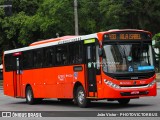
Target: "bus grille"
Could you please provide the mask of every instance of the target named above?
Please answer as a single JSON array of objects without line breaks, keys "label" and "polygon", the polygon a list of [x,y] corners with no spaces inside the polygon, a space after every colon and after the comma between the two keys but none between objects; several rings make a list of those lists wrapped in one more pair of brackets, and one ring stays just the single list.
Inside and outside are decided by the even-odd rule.
[{"label": "bus grille", "polygon": [[120,80],[135,80],[146,79],[150,78],[154,76],[155,72],[152,72],[148,73],[135,73],[121,74],[106,74],[109,76],[115,79]]}]

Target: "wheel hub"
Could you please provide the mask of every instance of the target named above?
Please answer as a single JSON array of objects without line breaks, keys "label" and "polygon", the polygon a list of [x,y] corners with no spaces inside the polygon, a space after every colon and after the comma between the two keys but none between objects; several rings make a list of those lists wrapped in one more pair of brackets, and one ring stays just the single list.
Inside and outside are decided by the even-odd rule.
[{"label": "wheel hub", "polygon": [[83,104],[85,97],[84,92],[83,91],[79,91],[78,96],[78,100],[80,104]]},{"label": "wheel hub", "polygon": [[29,91],[28,89],[27,96],[28,101],[31,101],[32,97],[32,93],[30,89]]}]

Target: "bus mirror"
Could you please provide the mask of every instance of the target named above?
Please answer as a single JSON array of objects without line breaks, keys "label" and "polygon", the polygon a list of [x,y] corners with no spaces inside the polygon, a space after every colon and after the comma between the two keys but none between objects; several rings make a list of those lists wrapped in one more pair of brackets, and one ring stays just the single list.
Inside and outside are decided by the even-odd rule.
[{"label": "bus mirror", "polygon": [[103,53],[103,51],[101,47],[100,49],[99,47],[98,52],[99,57],[102,57]]}]

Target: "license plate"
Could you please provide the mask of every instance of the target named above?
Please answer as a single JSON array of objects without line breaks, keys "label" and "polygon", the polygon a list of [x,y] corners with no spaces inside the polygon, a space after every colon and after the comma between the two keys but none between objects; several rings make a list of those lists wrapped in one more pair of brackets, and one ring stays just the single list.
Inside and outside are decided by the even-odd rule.
[{"label": "license plate", "polygon": [[132,91],[131,93],[132,95],[139,94],[139,91]]}]

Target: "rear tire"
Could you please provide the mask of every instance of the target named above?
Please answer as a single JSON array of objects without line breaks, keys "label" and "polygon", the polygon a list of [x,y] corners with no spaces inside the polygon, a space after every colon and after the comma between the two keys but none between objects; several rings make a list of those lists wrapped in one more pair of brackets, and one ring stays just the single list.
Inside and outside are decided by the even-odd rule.
[{"label": "rear tire", "polygon": [[130,101],[130,99],[118,99],[119,104],[123,105],[127,105]]},{"label": "rear tire", "polygon": [[86,98],[86,95],[83,87],[81,86],[80,85],[77,89],[76,96],[76,101],[79,107],[83,108],[88,107],[90,100]]},{"label": "rear tire", "polygon": [[31,105],[35,103],[36,101],[36,99],[34,97],[33,91],[31,87],[32,86],[28,86],[26,90],[26,102]]}]

